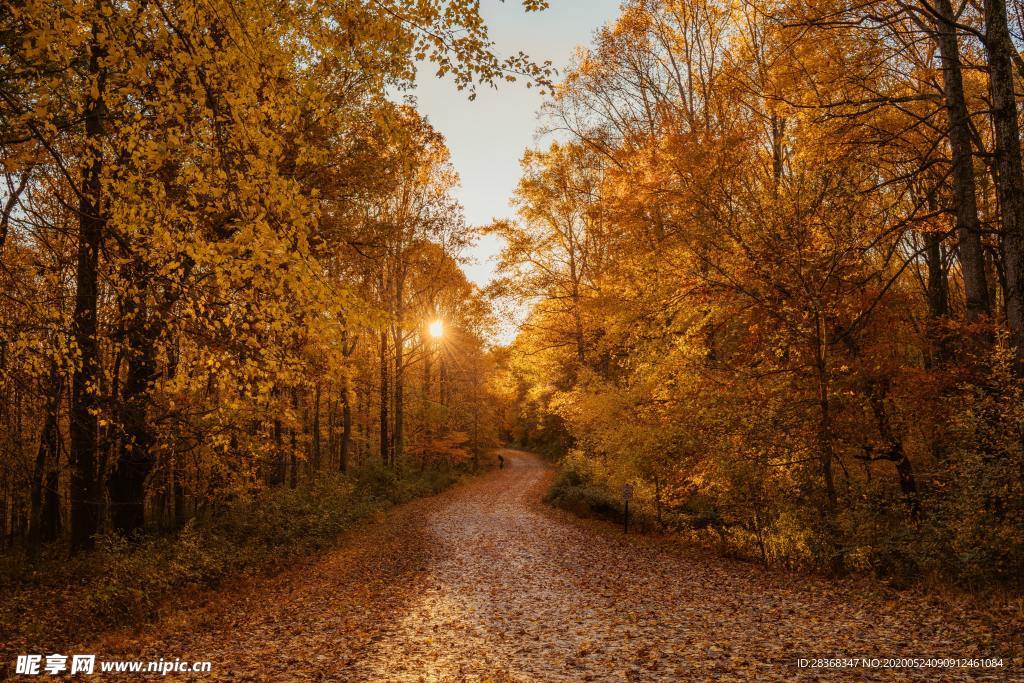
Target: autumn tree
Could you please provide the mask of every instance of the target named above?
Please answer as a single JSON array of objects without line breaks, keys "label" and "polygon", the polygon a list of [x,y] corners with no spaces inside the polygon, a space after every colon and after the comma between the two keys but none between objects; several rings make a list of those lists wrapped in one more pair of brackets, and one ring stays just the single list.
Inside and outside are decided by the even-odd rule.
[{"label": "autumn tree", "polygon": [[[888,575],[936,566],[929,549],[962,535],[948,511],[978,490],[953,483],[965,468],[984,479],[972,453],[1007,428],[993,415],[988,437],[968,436],[949,419],[979,401],[972,387],[989,385],[990,363],[1005,369],[1003,340],[1012,339],[1012,220],[1000,169],[984,166],[988,158],[1012,165],[1013,151],[998,141],[998,116],[985,117],[1000,81],[997,52],[998,15],[984,41],[975,12],[892,1],[847,7],[828,3],[687,3],[641,0],[626,3],[617,22],[600,30],[546,105],[546,130],[569,138],[542,155],[543,183],[534,163],[526,165],[523,184],[534,191],[520,225],[502,226],[509,243],[503,263],[507,291],[535,304],[505,363],[527,435],[552,418],[566,427],[567,468],[612,490],[624,481],[637,482],[662,522],[715,527],[717,535],[767,562],[803,563],[838,571],[869,567]],[[558,347],[560,339],[583,339],[608,361],[596,373],[564,374],[571,361]],[[587,306],[575,309],[573,245],[601,244],[599,267],[586,274]],[[585,198],[566,203],[563,178],[590,178]],[[1005,552],[985,546],[1004,577],[1020,544]],[[1001,529],[1011,524],[1007,496],[996,493]],[[965,67],[984,63],[982,75]]]},{"label": "autumn tree", "polygon": [[[474,88],[521,76],[542,87],[549,69],[519,54],[505,60],[495,55],[475,2],[274,5],[173,2],[119,4],[46,0],[4,4],[0,26],[0,148],[4,177],[2,229],[4,291],[13,295],[3,305],[4,483],[13,516],[2,523],[12,539],[27,532],[33,543],[56,536],[57,504],[69,500],[72,550],[88,550],[105,528],[136,538],[150,523],[180,525],[189,516],[251,494],[267,481],[297,485],[315,474],[323,457],[322,418],[332,423],[337,388],[356,375],[356,341],[379,332],[403,339],[413,326],[400,315],[406,300],[373,296],[376,269],[358,261],[384,245],[403,263],[434,238],[449,259],[457,258],[461,225],[443,173],[444,141],[391,99],[411,86],[417,63],[424,61],[472,95]],[[428,187],[429,199],[403,215],[392,182],[398,179],[409,196]],[[390,231],[378,231],[371,246],[360,242],[388,219]],[[67,443],[69,475],[59,460]],[[406,400],[399,394],[393,413],[401,414]],[[410,362],[398,359],[399,379]]]}]

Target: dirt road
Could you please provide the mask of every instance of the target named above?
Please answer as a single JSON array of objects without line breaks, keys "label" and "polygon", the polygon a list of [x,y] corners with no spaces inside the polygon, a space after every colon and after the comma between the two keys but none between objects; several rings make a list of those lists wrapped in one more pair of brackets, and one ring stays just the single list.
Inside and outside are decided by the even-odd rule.
[{"label": "dirt road", "polygon": [[851,680],[942,679],[1010,680],[1021,673],[1007,661],[1003,669],[815,670],[797,667],[800,658],[962,658],[988,655],[1000,647],[990,643],[983,616],[902,596],[888,596],[805,576],[777,573],[657,539],[624,536],[612,526],[578,521],[544,507],[540,499],[550,473],[540,461],[528,454],[505,450],[506,467],[436,497],[411,503],[353,532],[338,551],[271,579],[226,591],[198,613],[185,614],[142,638],[114,636],[94,647],[106,657],[212,660],[214,673],[194,680],[457,681],[623,681],[847,679]]}]

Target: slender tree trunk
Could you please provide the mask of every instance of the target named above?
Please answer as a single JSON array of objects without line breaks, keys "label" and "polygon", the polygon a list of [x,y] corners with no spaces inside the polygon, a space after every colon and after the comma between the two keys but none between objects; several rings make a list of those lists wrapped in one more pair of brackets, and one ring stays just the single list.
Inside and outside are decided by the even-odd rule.
[{"label": "slender tree trunk", "polygon": [[662,510],[661,479],[659,475],[654,475],[655,491],[656,518],[659,529],[664,529]]},{"label": "slender tree trunk", "polygon": [[578,363],[582,366],[585,362],[585,346],[583,326],[580,311],[578,297],[574,297],[575,301],[574,308],[574,332],[577,356]]},{"label": "slender tree trunk", "polygon": [[985,26],[985,44],[989,69],[989,87],[992,106],[991,114],[995,132],[995,155],[998,172],[997,189],[1001,212],[1002,226],[1001,242],[1006,280],[1006,317],[1018,363],[1018,370],[1024,367],[1024,172],[1022,168],[1018,114],[1013,75],[1013,61],[1016,51],[1009,30],[1005,0],[984,0]]},{"label": "slender tree trunk", "polygon": [[928,272],[927,293],[929,316],[933,318],[944,318],[949,316],[948,274],[943,262],[941,244],[943,239],[942,235],[935,233],[926,233],[925,238],[926,243],[925,254]]},{"label": "slender tree trunk", "polygon": [[186,521],[186,511],[183,478],[183,469],[180,455],[174,452],[170,459],[172,471],[173,515],[175,528],[179,529],[183,527]]},{"label": "slender tree trunk", "polygon": [[340,451],[340,447],[337,435],[338,434],[337,427],[338,408],[341,402],[329,397],[327,411],[327,440],[326,449],[327,453],[333,456],[333,454]]},{"label": "slender tree trunk", "polygon": [[292,425],[289,429],[289,458],[290,470],[289,487],[293,489],[297,488],[297,472],[298,468],[297,457],[297,430],[294,421],[298,415],[299,402],[297,389],[292,389],[292,398],[293,420]]},{"label": "slender tree trunk", "polygon": [[361,411],[361,426],[360,430],[361,442],[354,444],[355,448],[356,462],[361,465],[370,457],[371,448],[370,443],[370,437],[373,427],[372,421],[371,388],[368,379],[364,392],[360,393],[356,388],[356,397],[357,405]]},{"label": "slender tree trunk", "polygon": [[770,119],[773,165],[773,171],[774,191],[776,195],[784,173],[785,155],[785,136],[786,120],[776,114],[772,114]]},{"label": "slender tree trunk", "polygon": [[754,519],[755,530],[762,561],[766,566],[769,564],[767,554],[764,533],[764,527],[759,509],[755,508],[753,517]]},{"label": "slender tree trunk", "polygon": [[433,351],[428,342],[425,345],[423,365],[422,388],[422,397],[424,404],[424,411],[428,410],[431,397],[432,367],[432,361]]},{"label": "slender tree trunk", "polygon": [[341,397],[342,407],[342,428],[339,463],[339,468],[342,473],[348,472],[349,464],[352,432],[351,379],[347,371],[345,374]]},{"label": "slender tree trunk", "polygon": [[936,232],[925,233],[925,258],[928,272],[927,291],[928,313],[928,334],[932,347],[932,352],[928,360],[929,364],[942,365],[949,359],[949,353],[944,322],[949,316],[948,274],[944,264],[941,244],[944,237]]},{"label": "slender tree trunk", "polygon": [[380,434],[380,455],[382,463],[390,464],[389,407],[390,400],[389,383],[389,363],[388,354],[387,331],[382,329],[380,333],[379,353],[380,371],[380,422],[379,426]]},{"label": "slender tree trunk", "polygon": [[107,55],[100,42],[103,29],[98,19],[93,22],[89,51],[88,82],[84,86],[87,92],[84,109],[86,161],[83,171],[79,207],[78,259],[76,274],[76,293],[72,330],[78,356],[72,380],[72,396],[70,408],[70,454],[72,466],[71,489],[71,550],[75,552],[92,549],[95,545],[95,536],[99,528],[101,499],[97,468],[97,447],[100,373],[98,347],[98,292],[99,254],[104,235],[106,220],[101,202],[103,163],[101,142],[104,132],[105,107],[103,96],[107,74],[101,64]]},{"label": "slender tree trunk", "polygon": [[[838,539],[835,526],[835,519],[838,502],[834,479],[833,468],[835,453],[833,437],[833,424],[828,366],[828,343],[827,330],[820,312],[816,312],[815,365],[819,406],[818,435],[818,455],[826,496],[823,513],[825,525],[830,542]],[[842,574],[844,567],[844,558],[840,547],[834,547],[829,563],[833,574]]]},{"label": "slender tree trunk", "polygon": [[279,486],[283,484],[286,477],[286,463],[283,442],[283,426],[280,418],[274,418],[273,426],[274,460],[268,482],[269,486]]},{"label": "slender tree trunk", "polygon": [[817,383],[819,408],[819,425],[818,430],[819,452],[823,481],[825,485],[828,511],[833,513],[837,505],[837,497],[833,475],[833,466],[834,454],[832,417],[826,333],[820,313],[816,313],[818,333],[815,342],[815,366]]},{"label": "slender tree trunk", "polygon": [[431,417],[432,413],[430,402],[431,394],[432,355],[433,351],[430,340],[426,339],[424,343],[424,352],[422,386],[422,421],[424,433],[424,444],[421,453],[421,470],[425,467],[428,451],[431,447],[431,443],[433,434]]},{"label": "slender tree trunk", "polygon": [[586,353],[584,333],[581,308],[581,297],[579,285],[580,278],[575,256],[575,247],[571,245],[569,253],[569,261],[570,275],[572,283],[571,296],[573,306],[574,338],[576,349],[577,360],[580,366],[584,366]]},{"label": "slender tree trunk", "polygon": [[397,332],[398,337],[395,348],[394,408],[394,445],[392,453],[392,460],[396,463],[400,461],[404,453],[404,353],[400,327]]},{"label": "slender tree trunk", "polygon": [[298,483],[297,478],[298,465],[297,456],[297,430],[293,427],[289,429],[290,437],[289,459],[290,463],[290,469],[289,488],[293,489],[297,488]]},{"label": "slender tree trunk", "polygon": [[31,166],[22,173],[17,185],[11,187],[11,190],[0,212],[0,256],[2,256],[4,245],[9,231],[10,219],[14,209],[17,205],[20,196],[26,188],[32,172]]},{"label": "slender tree trunk", "polygon": [[442,347],[439,354],[439,402],[441,406],[447,408],[448,404],[449,382],[449,378],[444,348]]},{"label": "slender tree trunk", "polygon": [[322,452],[321,449],[321,428],[320,421],[321,399],[321,385],[318,381],[315,388],[312,424],[312,462],[314,471],[319,471]]},{"label": "slender tree trunk", "polygon": [[35,557],[43,540],[50,540],[46,530],[45,507],[44,503],[49,494],[45,489],[50,482],[50,474],[56,470],[56,463],[59,456],[59,407],[62,390],[62,377],[55,363],[51,370],[50,391],[47,396],[42,430],[33,475],[30,499],[29,550]]},{"label": "slender tree trunk", "polygon": [[936,23],[936,33],[943,73],[945,103],[948,121],[948,135],[952,156],[952,177],[956,230],[959,242],[959,255],[964,283],[967,320],[971,322],[992,314],[978,217],[969,114],[964,95],[959,45],[954,23],[954,14],[950,0],[936,0],[936,9],[941,18]]},{"label": "slender tree trunk", "polygon": [[[835,540],[835,517],[837,506],[837,496],[834,480],[833,465],[835,456],[832,433],[831,399],[829,393],[829,383],[824,370],[819,366],[818,371],[819,411],[818,437],[819,459],[822,477],[825,487],[826,497],[824,514],[826,527],[831,540]],[[842,555],[837,551],[830,560],[831,567],[834,573],[841,573],[843,564]]]},{"label": "slender tree trunk", "polygon": [[479,367],[475,366],[472,370],[472,384],[473,390],[472,395],[473,415],[472,436],[473,466],[475,472],[479,467],[480,448],[479,427],[480,414],[479,371]]},{"label": "slender tree trunk", "polygon": [[394,426],[392,458],[393,462],[398,463],[404,455],[404,386],[405,370],[404,347],[404,296],[405,274],[404,267],[399,270],[395,285],[395,319],[392,325],[392,331],[395,359],[394,382]]}]

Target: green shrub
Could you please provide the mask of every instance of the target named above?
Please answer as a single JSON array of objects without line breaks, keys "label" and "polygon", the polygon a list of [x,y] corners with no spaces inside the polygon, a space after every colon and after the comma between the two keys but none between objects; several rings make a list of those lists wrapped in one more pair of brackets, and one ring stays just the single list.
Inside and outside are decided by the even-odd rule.
[{"label": "green shrub", "polygon": [[614,504],[599,486],[594,485],[592,473],[583,466],[583,462],[577,459],[565,458],[562,463],[545,497],[545,502],[570,511],[581,516],[607,517],[618,512],[614,508]]},{"label": "green shrub", "polygon": [[[596,472],[587,459],[574,452],[562,459],[555,477],[544,499],[546,503],[573,513],[578,516],[602,519],[619,523],[623,522],[624,506],[618,490]],[[630,526],[638,530],[653,530],[656,525],[652,512],[637,499],[630,503]]]},{"label": "green shrub", "polygon": [[673,522],[672,526],[681,526],[692,530],[714,529],[721,528],[725,524],[719,511],[712,500],[705,496],[697,494],[691,496],[681,505],[670,510],[670,516]]}]

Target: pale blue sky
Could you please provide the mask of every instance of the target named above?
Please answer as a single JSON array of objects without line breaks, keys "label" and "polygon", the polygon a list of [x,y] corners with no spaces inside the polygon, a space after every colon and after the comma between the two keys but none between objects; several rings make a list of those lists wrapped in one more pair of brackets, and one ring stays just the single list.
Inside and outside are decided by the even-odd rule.
[{"label": "pale blue sky", "polygon": [[[509,200],[520,176],[519,160],[525,148],[533,145],[542,98],[535,89],[527,89],[523,82],[501,84],[497,90],[480,88],[475,101],[468,101],[466,93],[457,91],[450,80],[436,78],[427,64],[418,75],[415,93],[419,109],[447,139],[453,161],[462,181],[457,196],[465,208],[467,223],[475,226],[488,224],[492,218],[511,216]],[[548,59],[563,73],[577,45],[588,44],[594,30],[617,16],[619,0],[550,0],[550,8],[542,12],[525,13],[519,0],[481,0],[481,12],[486,20],[497,52],[502,55],[510,55],[522,50],[538,63]],[[478,261],[465,267],[468,278],[481,285],[486,284],[494,272],[494,258],[501,247],[495,238],[481,238],[477,246],[468,253]]]}]

